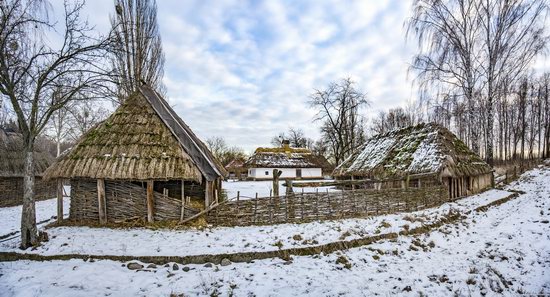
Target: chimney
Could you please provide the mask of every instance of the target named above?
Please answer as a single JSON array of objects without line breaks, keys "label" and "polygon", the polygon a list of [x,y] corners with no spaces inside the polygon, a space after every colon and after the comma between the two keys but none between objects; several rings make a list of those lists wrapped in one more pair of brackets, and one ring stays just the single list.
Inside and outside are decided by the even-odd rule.
[{"label": "chimney", "polygon": [[288,140],[282,140],[282,147],[286,150],[284,151],[289,150],[290,150],[290,141]]}]

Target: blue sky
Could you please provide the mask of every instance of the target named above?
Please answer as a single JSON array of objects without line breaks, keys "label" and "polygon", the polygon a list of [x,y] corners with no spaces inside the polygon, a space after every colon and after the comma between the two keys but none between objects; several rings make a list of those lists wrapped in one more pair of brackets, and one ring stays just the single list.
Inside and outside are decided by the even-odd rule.
[{"label": "blue sky", "polygon": [[[164,82],[167,88],[168,99],[178,113],[202,139],[214,136],[223,136],[230,145],[238,145],[251,152],[256,146],[267,146],[274,135],[291,127],[303,129],[310,138],[319,137],[319,123],[312,122],[315,112],[307,104],[309,94],[316,88],[323,89],[329,82],[350,76],[357,82],[357,87],[367,93],[371,105],[365,112],[370,119],[380,110],[403,105],[417,97],[406,74],[407,68],[415,49],[413,43],[405,43],[403,24],[410,12],[411,1],[400,0],[380,1],[174,1],[158,0],[158,17],[166,59]],[[99,30],[105,32],[109,29],[109,16],[113,8],[112,0],[88,1],[86,10],[89,20]]]}]

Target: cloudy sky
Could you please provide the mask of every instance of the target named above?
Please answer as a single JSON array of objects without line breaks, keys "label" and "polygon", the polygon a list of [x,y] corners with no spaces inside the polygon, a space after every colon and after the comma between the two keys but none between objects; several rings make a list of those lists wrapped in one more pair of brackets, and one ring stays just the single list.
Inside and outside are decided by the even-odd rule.
[{"label": "cloudy sky", "polygon": [[[240,146],[251,152],[255,147],[268,145],[272,137],[291,127],[303,129],[309,137],[318,138],[318,123],[312,121],[315,113],[307,104],[308,96],[316,88],[324,88],[329,82],[350,76],[357,82],[357,87],[367,93],[372,106],[365,112],[372,117],[377,111],[403,105],[417,97],[407,77],[407,68],[415,49],[414,44],[405,42],[403,24],[410,12],[411,1],[398,0],[356,1],[178,1],[158,0],[158,16],[166,59],[164,80],[170,102],[178,113],[202,139],[214,136],[223,136],[229,144]],[[89,20],[99,30],[105,32],[109,29],[109,16],[114,8],[111,0],[88,1],[86,11]]]}]

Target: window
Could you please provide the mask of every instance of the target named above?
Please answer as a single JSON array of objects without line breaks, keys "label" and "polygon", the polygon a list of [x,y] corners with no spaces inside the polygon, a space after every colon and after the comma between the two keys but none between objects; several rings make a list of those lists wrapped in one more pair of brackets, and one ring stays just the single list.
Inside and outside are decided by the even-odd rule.
[{"label": "window", "polygon": [[265,175],[268,176],[269,175],[269,171],[265,171]]}]

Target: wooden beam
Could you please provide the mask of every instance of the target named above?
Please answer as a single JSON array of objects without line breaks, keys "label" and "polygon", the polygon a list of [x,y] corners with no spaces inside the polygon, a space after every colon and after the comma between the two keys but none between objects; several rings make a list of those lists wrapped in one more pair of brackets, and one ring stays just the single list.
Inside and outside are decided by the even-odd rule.
[{"label": "wooden beam", "polygon": [[63,180],[61,179],[57,179],[57,221],[58,223],[62,222],[63,218]]},{"label": "wooden beam", "polygon": [[183,221],[184,217],[185,203],[185,199],[184,184],[184,180],[182,180],[181,183],[181,207],[180,222]]},{"label": "wooden beam", "polygon": [[147,184],[147,222],[152,223],[150,222],[154,222],[154,200],[153,189],[154,181],[148,179]]},{"label": "wooden beam", "polygon": [[105,191],[105,183],[103,179],[97,179],[97,184],[98,200],[99,220],[100,224],[106,224],[107,222],[106,204]]}]

